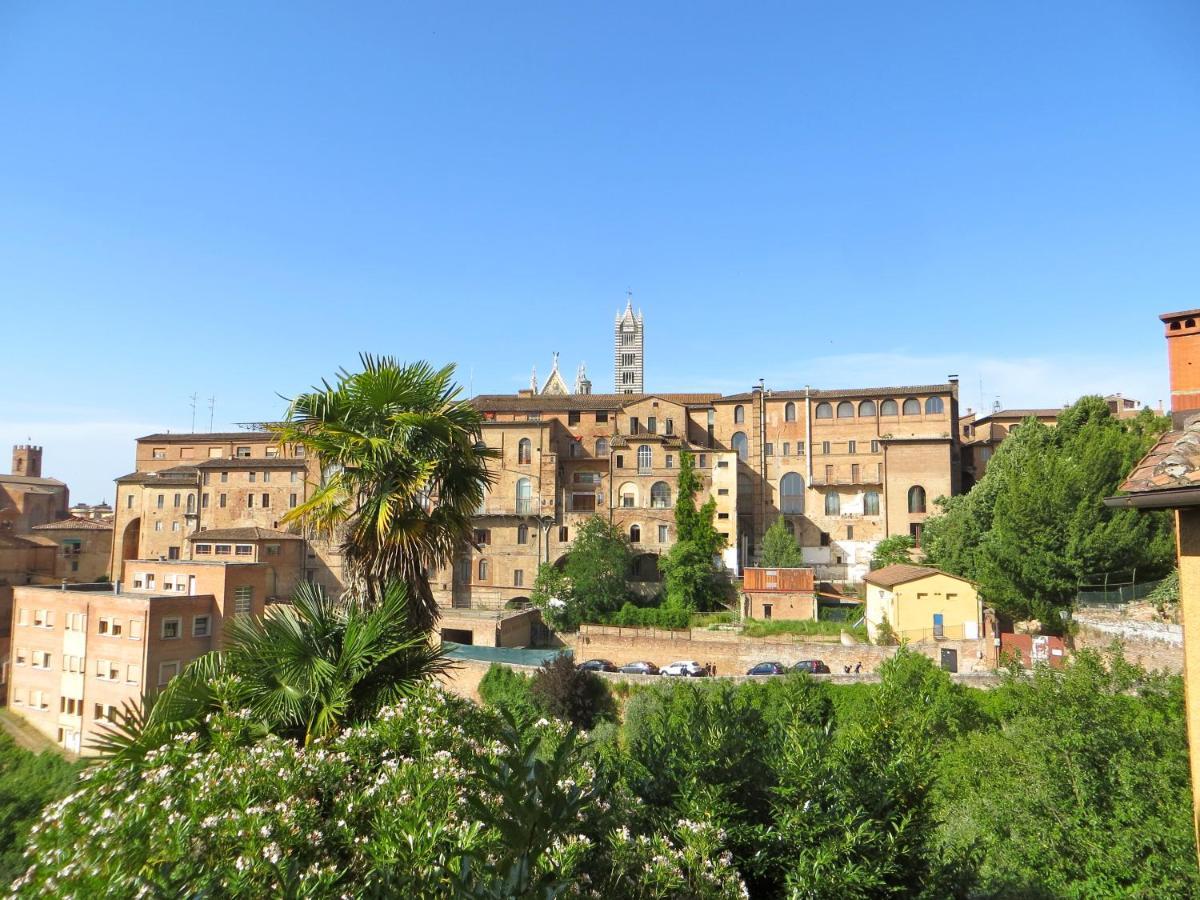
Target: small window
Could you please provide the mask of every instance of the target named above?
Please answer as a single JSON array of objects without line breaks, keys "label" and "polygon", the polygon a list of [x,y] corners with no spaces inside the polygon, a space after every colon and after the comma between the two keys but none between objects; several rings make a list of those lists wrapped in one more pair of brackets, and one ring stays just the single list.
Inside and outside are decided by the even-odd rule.
[{"label": "small window", "polygon": [[864,496],[864,515],[879,516],[879,493],[876,491],[867,491]]},{"label": "small window", "polygon": [[841,401],[837,407],[837,418],[854,418],[854,404],[848,401]]},{"label": "small window", "polygon": [[782,447],[782,456],[787,457],[790,455],[790,442],[783,442]]},{"label": "small window", "polygon": [[739,404],[734,407],[734,424],[743,424],[745,419],[744,407]]},{"label": "small window", "polygon": [[210,447],[208,451],[208,458],[223,458],[223,449],[219,447]]},{"label": "small window", "polygon": [[830,492],[825,495],[825,515],[840,515],[840,495],[835,492]]},{"label": "small window", "polygon": [[907,416],[919,415],[921,411],[921,406],[919,401],[915,398],[909,398],[904,401],[902,410],[904,415]]},{"label": "small window", "polygon": [[926,512],[926,493],[923,487],[918,485],[913,485],[908,492],[908,505],[910,514],[918,514]]},{"label": "small window", "polygon": [[926,414],[940,414],[944,412],[944,404],[941,397],[934,396],[926,399],[925,406],[925,410]]},{"label": "small window", "polygon": [[635,435],[639,433],[639,421],[638,417],[631,416],[629,419],[629,424],[630,434]]},{"label": "small window", "polygon": [[202,495],[201,502],[201,506],[204,510],[209,508],[209,495],[207,492]]},{"label": "small window", "polygon": [[251,455],[251,448],[248,446],[238,446],[234,455],[238,458],[249,458]]},{"label": "small window", "polygon": [[859,404],[858,415],[860,418],[873,417],[876,415],[876,405],[874,401],[870,400],[864,400]]},{"label": "small window", "polygon": [[568,411],[568,425],[575,425],[580,423],[580,411]]},{"label": "small window", "polygon": [[241,544],[235,546],[235,556],[249,556],[253,554],[253,545]]},{"label": "small window", "polygon": [[270,446],[265,449],[265,454],[266,458],[277,458],[279,455],[279,448],[275,446]]},{"label": "small window", "polygon": [[707,454],[703,453],[698,455],[698,468],[708,468],[708,459]]},{"label": "small window", "polygon": [[669,436],[674,436],[674,423],[672,418],[666,418],[665,421],[665,434]]},{"label": "small window", "polygon": [[162,447],[152,449],[152,458],[156,460],[166,460],[166,448]]},{"label": "small window", "polygon": [[672,469],[674,466],[674,459],[673,454],[665,454],[665,469]]},{"label": "small window", "polygon": [[193,637],[208,637],[211,633],[211,617],[208,615],[193,616],[192,631]]},{"label": "small window", "polygon": [[528,543],[529,530],[527,525],[522,524],[517,526],[516,533],[516,543],[520,545],[524,545]]},{"label": "small window", "polygon": [[615,468],[619,469],[624,467],[623,456],[622,454],[617,454],[615,458]]},{"label": "small window", "polygon": [[641,538],[640,525],[635,524],[630,527],[629,538],[631,543],[639,543]]},{"label": "small window", "polygon": [[871,453],[880,453],[880,440],[871,440]]},{"label": "small window", "polygon": [[666,543],[669,538],[669,530],[668,526],[664,524],[660,524],[658,527],[658,543]]},{"label": "small window", "polygon": [[828,441],[823,441],[821,447],[822,445],[822,453],[827,455],[831,453],[831,443]]},{"label": "small window", "polygon": [[231,555],[233,549],[231,544],[216,544],[214,548],[215,555]]},{"label": "small window", "polygon": [[295,508],[298,504],[298,494],[293,492],[289,494],[289,508]]},{"label": "small window", "polygon": [[790,401],[785,404],[784,413],[784,418],[785,422],[796,422],[796,404]]},{"label": "small window", "polygon": [[247,615],[252,611],[253,589],[251,586],[241,586],[235,589],[234,596],[234,615]]},{"label": "small window", "polygon": [[647,432],[650,434],[657,434],[657,417],[653,416],[647,417]]},{"label": "small window", "polygon": [[267,493],[261,493],[261,508],[266,509],[270,508],[270,495]]},{"label": "small window", "polygon": [[517,461],[519,465],[526,465],[531,464],[532,444],[529,438],[522,438],[518,443],[518,459]]},{"label": "small window", "polygon": [[488,560],[484,559],[480,559],[478,565],[478,580],[482,582],[489,580],[490,572],[490,568]]},{"label": "small window", "polygon": [[559,541],[564,543],[569,541],[569,528],[566,526],[560,526],[558,536]]},{"label": "small window", "polygon": [[880,407],[880,416],[897,416],[899,413],[899,409],[897,401],[891,399],[883,401]]},{"label": "small window", "polygon": [[490,545],[490,529],[474,529],[473,534],[475,544],[484,545]]},{"label": "small window", "polygon": [[731,447],[737,453],[738,457],[741,461],[746,461],[748,457],[748,442],[746,433],[739,431],[733,434],[731,441]]},{"label": "small window", "polygon": [[142,634],[143,620],[139,618],[130,619],[129,625],[130,627],[129,639],[134,640],[142,640]]},{"label": "small window", "polygon": [[764,446],[765,455],[769,457],[774,455],[774,446],[772,442],[767,442]]},{"label": "small window", "polygon": [[156,508],[160,510],[164,508],[165,502],[165,494],[159,493],[156,500]]},{"label": "small window", "polygon": [[596,412],[595,417],[595,421],[598,423],[607,423],[609,419],[608,412]]},{"label": "small window", "polygon": [[607,456],[609,452],[609,443],[607,439],[603,438],[599,438],[596,442],[595,449],[595,455],[598,457]]},{"label": "small window", "polygon": [[822,402],[817,404],[814,415],[816,419],[833,419],[833,409],[831,404],[827,402]]},{"label": "small window", "polygon": [[257,479],[257,473],[253,471],[248,473],[248,479],[249,483],[256,483]]},{"label": "small window", "polygon": [[219,479],[221,483],[227,483],[229,474],[226,470],[220,473],[220,477]]},{"label": "small window", "polygon": [[179,671],[179,662],[177,661],[159,663],[159,667],[158,686],[165,686],[170,680],[178,675]]},{"label": "small window", "polygon": [[161,626],[161,635],[162,639],[167,640],[178,639],[181,634],[181,619],[178,617],[170,617],[162,619]]},{"label": "small window", "polygon": [[513,569],[513,583],[515,587],[524,587],[524,572],[520,569]]}]

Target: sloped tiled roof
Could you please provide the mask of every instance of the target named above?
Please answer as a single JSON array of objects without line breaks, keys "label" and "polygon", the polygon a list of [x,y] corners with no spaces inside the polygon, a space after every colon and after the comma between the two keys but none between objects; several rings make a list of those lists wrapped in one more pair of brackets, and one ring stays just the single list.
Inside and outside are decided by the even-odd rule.
[{"label": "sloped tiled roof", "polygon": [[978,425],[1000,418],[1016,418],[1025,419],[1030,417],[1039,418],[1055,418],[1063,412],[1063,408],[1031,408],[1029,409],[1005,409],[989,413],[984,416],[975,419],[974,424]]},{"label": "sloped tiled roof", "polygon": [[302,536],[297,534],[253,526],[205,530],[189,535],[187,539],[193,542],[228,541],[283,540],[303,540]]},{"label": "sloped tiled roof", "polygon": [[645,393],[641,394],[581,394],[523,397],[513,394],[501,394],[479,395],[471,399],[470,403],[481,411],[510,412],[534,411],[551,412],[562,410],[597,411],[612,411],[643,400],[656,398],[684,405],[703,406],[708,405],[721,396],[716,393]]},{"label": "sloped tiled roof", "polygon": [[1165,433],[1145,457],[1137,465],[1121,486],[1120,491],[1134,494],[1196,488],[1200,486],[1200,415],[1189,418],[1182,429]]},{"label": "sloped tiled roof", "polygon": [[239,432],[201,433],[156,433],[137,438],[138,442],[146,442],[155,441],[164,443],[177,442],[203,443],[208,442],[235,442],[241,440],[245,440],[249,442],[260,442],[264,440],[273,440],[274,436],[270,432],[260,431],[237,431]]},{"label": "sloped tiled roof", "polygon": [[[898,386],[838,389],[812,389],[807,392],[803,390],[769,390],[767,400],[796,400],[803,399],[807,396],[816,399],[864,398],[900,399],[908,395],[950,393],[954,386],[948,382],[943,384]],[[745,392],[720,397],[718,402],[748,402],[756,397],[756,392]]]},{"label": "sloped tiled roof", "polygon": [[34,526],[32,530],[37,531],[64,530],[78,530],[109,531],[113,529],[113,523],[109,522],[72,517],[65,519]]},{"label": "sloped tiled roof", "polygon": [[7,483],[25,485],[36,487],[56,488],[65,486],[65,483],[57,479],[51,478],[36,477],[14,474],[0,474],[0,483]]},{"label": "sloped tiled roof", "polygon": [[26,549],[40,546],[40,544],[18,536],[6,531],[0,531],[0,547],[11,549]]},{"label": "sloped tiled roof", "polygon": [[893,564],[868,573],[864,578],[866,582],[881,587],[888,588],[931,575],[942,574],[940,570],[929,567],[907,564]]},{"label": "sloped tiled roof", "polygon": [[193,465],[178,466],[152,472],[133,472],[115,479],[119,483],[141,483],[146,484],[161,483],[188,484],[195,483],[199,475],[198,469]]},{"label": "sloped tiled roof", "polygon": [[199,469],[254,469],[259,470],[267,468],[304,468],[307,464],[305,458],[238,458],[217,458],[207,459],[195,463],[195,467]]}]

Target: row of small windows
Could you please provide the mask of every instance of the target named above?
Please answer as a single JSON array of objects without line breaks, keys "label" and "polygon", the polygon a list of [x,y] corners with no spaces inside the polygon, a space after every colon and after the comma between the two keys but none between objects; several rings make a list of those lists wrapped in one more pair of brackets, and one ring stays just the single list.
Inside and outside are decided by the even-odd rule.
[{"label": "row of small windows", "polygon": [[[901,406],[895,399],[884,400],[878,407],[878,414],[882,416],[896,416],[902,414],[906,416],[920,415],[922,409],[921,402],[916,398],[906,398]],[[940,414],[944,412],[944,402],[941,397],[933,396],[926,399],[924,406],[924,414]],[[823,401],[816,406],[814,416],[818,419],[831,419],[835,417],[835,408],[831,403]],[[854,418],[856,413],[854,404],[849,401],[840,401],[836,407],[836,418]],[[871,400],[864,400],[859,405],[857,411],[858,417],[875,417],[877,410],[876,403]],[[790,418],[785,407],[785,420],[794,421],[794,408]]]}]

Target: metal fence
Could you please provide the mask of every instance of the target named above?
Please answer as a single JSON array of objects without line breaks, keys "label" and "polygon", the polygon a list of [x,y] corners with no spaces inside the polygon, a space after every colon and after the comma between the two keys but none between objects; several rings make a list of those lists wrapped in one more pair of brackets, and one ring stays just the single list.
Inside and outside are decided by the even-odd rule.
[{"label": "metal fence", "polygon": [[1148,581],[1124,580],[1085,585],[1081,585],[1076,598],[1076,605],[1082,607],[1110,608],[1145,599],[1161,584],[1161,580]]},{"label": "metal fence", "polygon": [[550,649],[496,647],[476,645],[468,645],[446,642],[447,655],[454,659],[501,663],[539,667],[562,653],[572,654],[571,650],[566,648]]}]

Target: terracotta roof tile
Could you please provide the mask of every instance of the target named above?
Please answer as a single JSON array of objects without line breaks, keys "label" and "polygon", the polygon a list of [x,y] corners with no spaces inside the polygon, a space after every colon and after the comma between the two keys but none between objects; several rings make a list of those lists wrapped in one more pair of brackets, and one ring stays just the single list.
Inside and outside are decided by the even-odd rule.
[{"label": "terracotta roof tile", "polygon": [[250,443],[274,440],[274,436],[270,432],[260,431],[242,431],[238,432],[204,433],[156,433],[137,438],[137,442],[146,442],[155,441],[163,443],[185,442],[192,443],[217,442],[233,442],[244,440]]},{"label": "terracotta roof tile", "polygon": [[297,534],[253,526],[206,530],[189,535],[187,539],[192,542],[268,540],[303,540],[302,536]]},{"label": "terracotta roof tile", "polygon": [[864,581],[877,586],[888,588],[934,574],[944,574],[938,569],[924,566],[905,564],[893,564],[871,572],[864,577]]},{"label": "terracotta roof tile", "polygon": [[[907,395],[924,394],[941,394],[950,393],[955,386],[949,383],[942,384],[874,387],[839,389],[812,389],[807,392],[803,390],[768,390],[768,400],[792,400],[803,399],[808,396],[814,399],[861,398],[902,399]],[[745,392],[720,397],[718,402],[747,402],[755,398],[755,392]]]},{"label": "terracotta roof tile", "polygon": [[553,412],[561,410],[566,411],[612,411],[649,398],[656,398],[684,405],[706,406],[721,396],[716,393],[644,393],[640,394],[582,394],[521,397],[514,394],[490,395],[479,395],[471,399],[470,403],[481,411],[510,412],[532,411]]},{"label": "terracotta roof tile", "polygon": [[80,530],[109,531],[113,529],[113,524],[109,522],[72,517],[65,519],[34,526],[32,530],[37,531],[62,530]]},{"label": "terracotta roof tile", "polygon": [[1183,429],[1165,433],[1144,458],[1140,461],[1121,486],[1120,491],[1135,494],[1200,486],[1200,415],[1189,417]]}]

